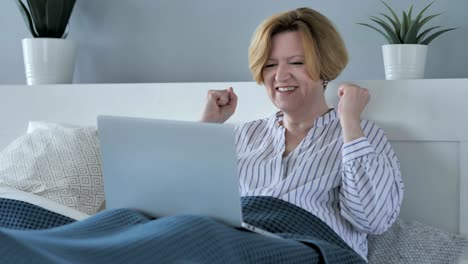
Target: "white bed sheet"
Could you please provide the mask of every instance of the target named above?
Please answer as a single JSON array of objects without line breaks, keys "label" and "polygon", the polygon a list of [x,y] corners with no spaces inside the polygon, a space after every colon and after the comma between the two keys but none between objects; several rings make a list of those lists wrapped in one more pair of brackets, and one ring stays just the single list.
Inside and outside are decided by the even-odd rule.
[{"label": "white bed sheet", "polygon": [[68,217],[77,220],[81,220],[89,217],[89,215],[68,207],[55,202],[49,199],[33,194],[25,192],[5,186],[0,186],[0,198],[3,198],[17,200],[29,203],[43,208],[48,210]]}]

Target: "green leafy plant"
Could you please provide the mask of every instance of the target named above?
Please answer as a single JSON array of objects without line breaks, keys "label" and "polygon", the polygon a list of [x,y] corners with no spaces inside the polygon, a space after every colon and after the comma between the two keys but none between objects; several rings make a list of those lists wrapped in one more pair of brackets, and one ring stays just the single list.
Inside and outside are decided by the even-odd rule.
[{"label": "green leafy plant", "polygon": [[31,33],[36,38],[66,38],[67,34],[66,30],[69,23],[69,20],[76,0],[27,0],[27,7],[22,0],[14,0],[16,3],[23,17],[23,18]]},{"label": "green leafy plant", "polygon": [[[423,17],[424,12],[435,2],[428,4],[414,19],[412,16],[413,4],[406,13],[404,10],[400,19],[389,5],[383,1],[381,1],[390,12],[392,17],[383,13],[379,13],[384,19],[375,16],[371,16],[370,19],[383,29],[366,23],[357,23],[370,28],[378,32],[385,37],[389,44],[418,44],[427,45],[434,39],[442,34],[457,28],[441,29],[443,30],[433,32],[442,26],[436,26],[430,27],[422,31],[423,26],[432,19],[442,14],[442,13],[435,14]],[[385,18],[389,23],[384,20]]]}]

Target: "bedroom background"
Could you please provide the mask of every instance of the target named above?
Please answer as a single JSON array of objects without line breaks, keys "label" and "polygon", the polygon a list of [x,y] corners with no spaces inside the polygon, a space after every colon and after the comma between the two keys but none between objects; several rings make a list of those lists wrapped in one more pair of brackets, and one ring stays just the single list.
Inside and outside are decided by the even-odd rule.
[{"label": "bedroom background", "polygon": [[[0,177],[13,182],[22,176],[40,175],[48,190],[36,196],[27,184],[22,192],[14,188],[0,188],[0,197],[18,199],[78,220],[98,211],[103,201],[99,150],[95,128],[62,127],[63,123],[78,125],[94,124],[97,113],[181,119],[198,116],[207,89],[217,89],[234,82],[240,95],[245,93],[241,117],[251,119],[252,114],[264,115],[264,111],[271,111],[269,100],[262,103],[263,90],[252,91],[252,80],[247,65],[247,48],[254,29],[261,20],[274,13],[302,6],[315,8],[332,19],[343,36],[352,60],[339,80],[384,79],[381,45],[385,43],[380,35],[355,23],[368,21],[369,16],[386,11],[380,0],[363,0],[352,4],[344,0],[318,1],[293,0],[287,1],[261,0],[220,1],[210,0],[193,1],[105,0],[78,0],[71,18],[70,38],[78,42],[79,50],[74,83],[124,83],[118,84],[73,85],[64,90],[65,85],[52,85],[35,88],[17,84],[25,84],[21,39],[30,36],[14,1],[0,1],[1,10],[0,23],[5,26],[0,37],[0,97],[4,99],[0,106],[0,119],[4,125],[0,131],[0,146],[19,139],[0,154]],[[428,225],[400,221],[384,236],[370,237],[369,263],[416,263],[447,263],[447,259],[456,258],[468,247],[468,240],[456,234],[460,231],[467,235],[467,198],[468,166],[462,162],[468,155],[467,127],[465,122],[450,122],[462,118],[464,98],[468,97],[467,79],[436,80],[384,81],[362,81],[358,84],[373,88],[374,107],[379,106],[379,111],[368,110],[387,127],[401,153],[400,157],[406,169],[405,187],[407,191],[405,213]],[[428,13],[445,12],[432,23],[446,27],[460,27],[457,31],[445,34],[430,44],[425,78],[468,78],[468,53],[463,49],[468,43],[468,19],[463,12],[468,6],[467,0],[438,0]],[[416,11],[427,5],[430,1],[387,0],[399,12],[414,2]],[[24,152],[24,146],[39,143],[48,151]],[[48,175],[59,175],[62,171],[74,176],[69,181],[57,180]],[[427,129],[434,119],[448,123],[439,127],[451,129]],[[335,96],[337,85],[335,81],[327,90]],[[180,98],[182,108],[170,102],[175,96]],[[67,159],[66,150],[71,157],[79,157],[78,162]],[[397,135],[417,135],[417,138],[402,138]],[[35,120],[48,120],[55,123],[29,122]],[[459,114],[453,116],[443,111],[452,111]],[[33,168],[27,172],[17,167]],[[51,158],[46,165],[44,155]],[[66,157],[59,162],[57,157]]]},{"label": "bedroom background", "polygon": [[[74,83],[123,83],[252,81],[247,62],[247,50],[251,35],[261,20],[274,13],[302,6],[312,7],[332,19],[345,40],[350,56],[350,63],[341,76],[340,80],[384,79],[381,45],[385,43],[383,37],[355,23],[367,22],[369,16],[386,11],[381,2],[376,0],[363,0],[355,3],[343,0],[321,1],[292,0],[288,1],[256,0],[225,1],[209,0],[195,1],[175,0],[169,1],[135,0],[131,1],[99,0],[78,0],[72,15],[69,38],[77,41],[79,46]],[[430,22],[448,27],[460,27],[456,30],[443,35],[430,44],[427,61],[425,78],[468,78],[468,53],[464,50],[468,42],[468,19],[464,12],[468,7],[468,0],[438,0],[428,13],[445,13]],[[0,24],[5,25],[0,36],[1,45],[0,56],[0,84],[25,84],[21,39],[30,36],[14,1],[0,1],[1,8]],[[392,0],[389,4],[399,12],[414,3],[416,10],[420,10],[431,1]]]}]

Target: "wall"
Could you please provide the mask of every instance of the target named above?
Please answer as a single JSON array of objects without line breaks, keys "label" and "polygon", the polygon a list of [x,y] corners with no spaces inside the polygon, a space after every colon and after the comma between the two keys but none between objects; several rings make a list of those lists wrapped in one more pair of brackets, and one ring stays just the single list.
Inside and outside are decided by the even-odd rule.
[{"label": "wall", "polygon": [[[266,17],[274,13],[302,6],[312,7],[332,19],[346,42],[350,55],[350,63],[339,79],[384,79],[383,64],[380,46],[385,43],[383,38],[375,32],[356,24],[356,22],[369,22],[368,17],[386,11],[380,1],[374,0],[349,1],[345,0],[316,1],[296,0],[281,1],[269,0],[241,0],[237,1],[217,0],[202,0],[196,1],[175,0],[78,0],[72,15],[69,38],[79,42],[79,54],[76,67],[75,83],[155,82],[246,81],[252,80],[247,63],[247,50],[251,35],[257,25]],[[468,19],[464,12],[468,7],[468,0],[439,0],[430,8],[429,13],[445,12],[443,15],[433,20],[432,25],[442,24],[446,27],[461,27],[457,30],[443,35],[430,44],[425,78],[468,78],[468,53],[464,47],[468,46]],[[0,24],[4,25],[0,39],[0,84],[25,84],[21,44],[21,39],[30,36],[17,8],[14,1],[0,1]],[[398,12],[409,7],[411,2],[403,0],[393,0],[391,4]],[[422,9],[429,1],[416,1],[416,12]]]}]

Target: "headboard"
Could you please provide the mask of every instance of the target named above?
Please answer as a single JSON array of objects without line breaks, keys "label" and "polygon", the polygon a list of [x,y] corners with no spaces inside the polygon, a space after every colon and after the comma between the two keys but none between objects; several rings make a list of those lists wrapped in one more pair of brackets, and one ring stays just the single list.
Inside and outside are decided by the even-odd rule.
[{"label": "headboard", "polygon": [[[468,79],[430,79],[424,80],[378,81],[352,81],[369,89],[371,93],[371,101],[365,111],[364,118],[372,120],[382,127],[391,141],[400,160],[405,187],[405,196],[401,216],[406,220],[415,220],[438,227],[451,232],[468,235],[468,125],[465,107],[468,96]],[[78,125],[95,125],[97,114],[133,116],[185,120],[198,120],[204,105],[207,89],[222,89],[232,86],[239,97],[238,110],[229,122],[238,123],[264,117],[275,111],[262,87],[252,82],[218,83],[165,83],[143,84],[97,84],[29,86],[19,85],[0,85],[0,148],[4,148],[7,144],[26,132],[28,121],[35,120],[66,123]],[[327,99],[330,106],[336,106],[338,99],[336,95],[337,83],[332,82],[327,89]]]}]

